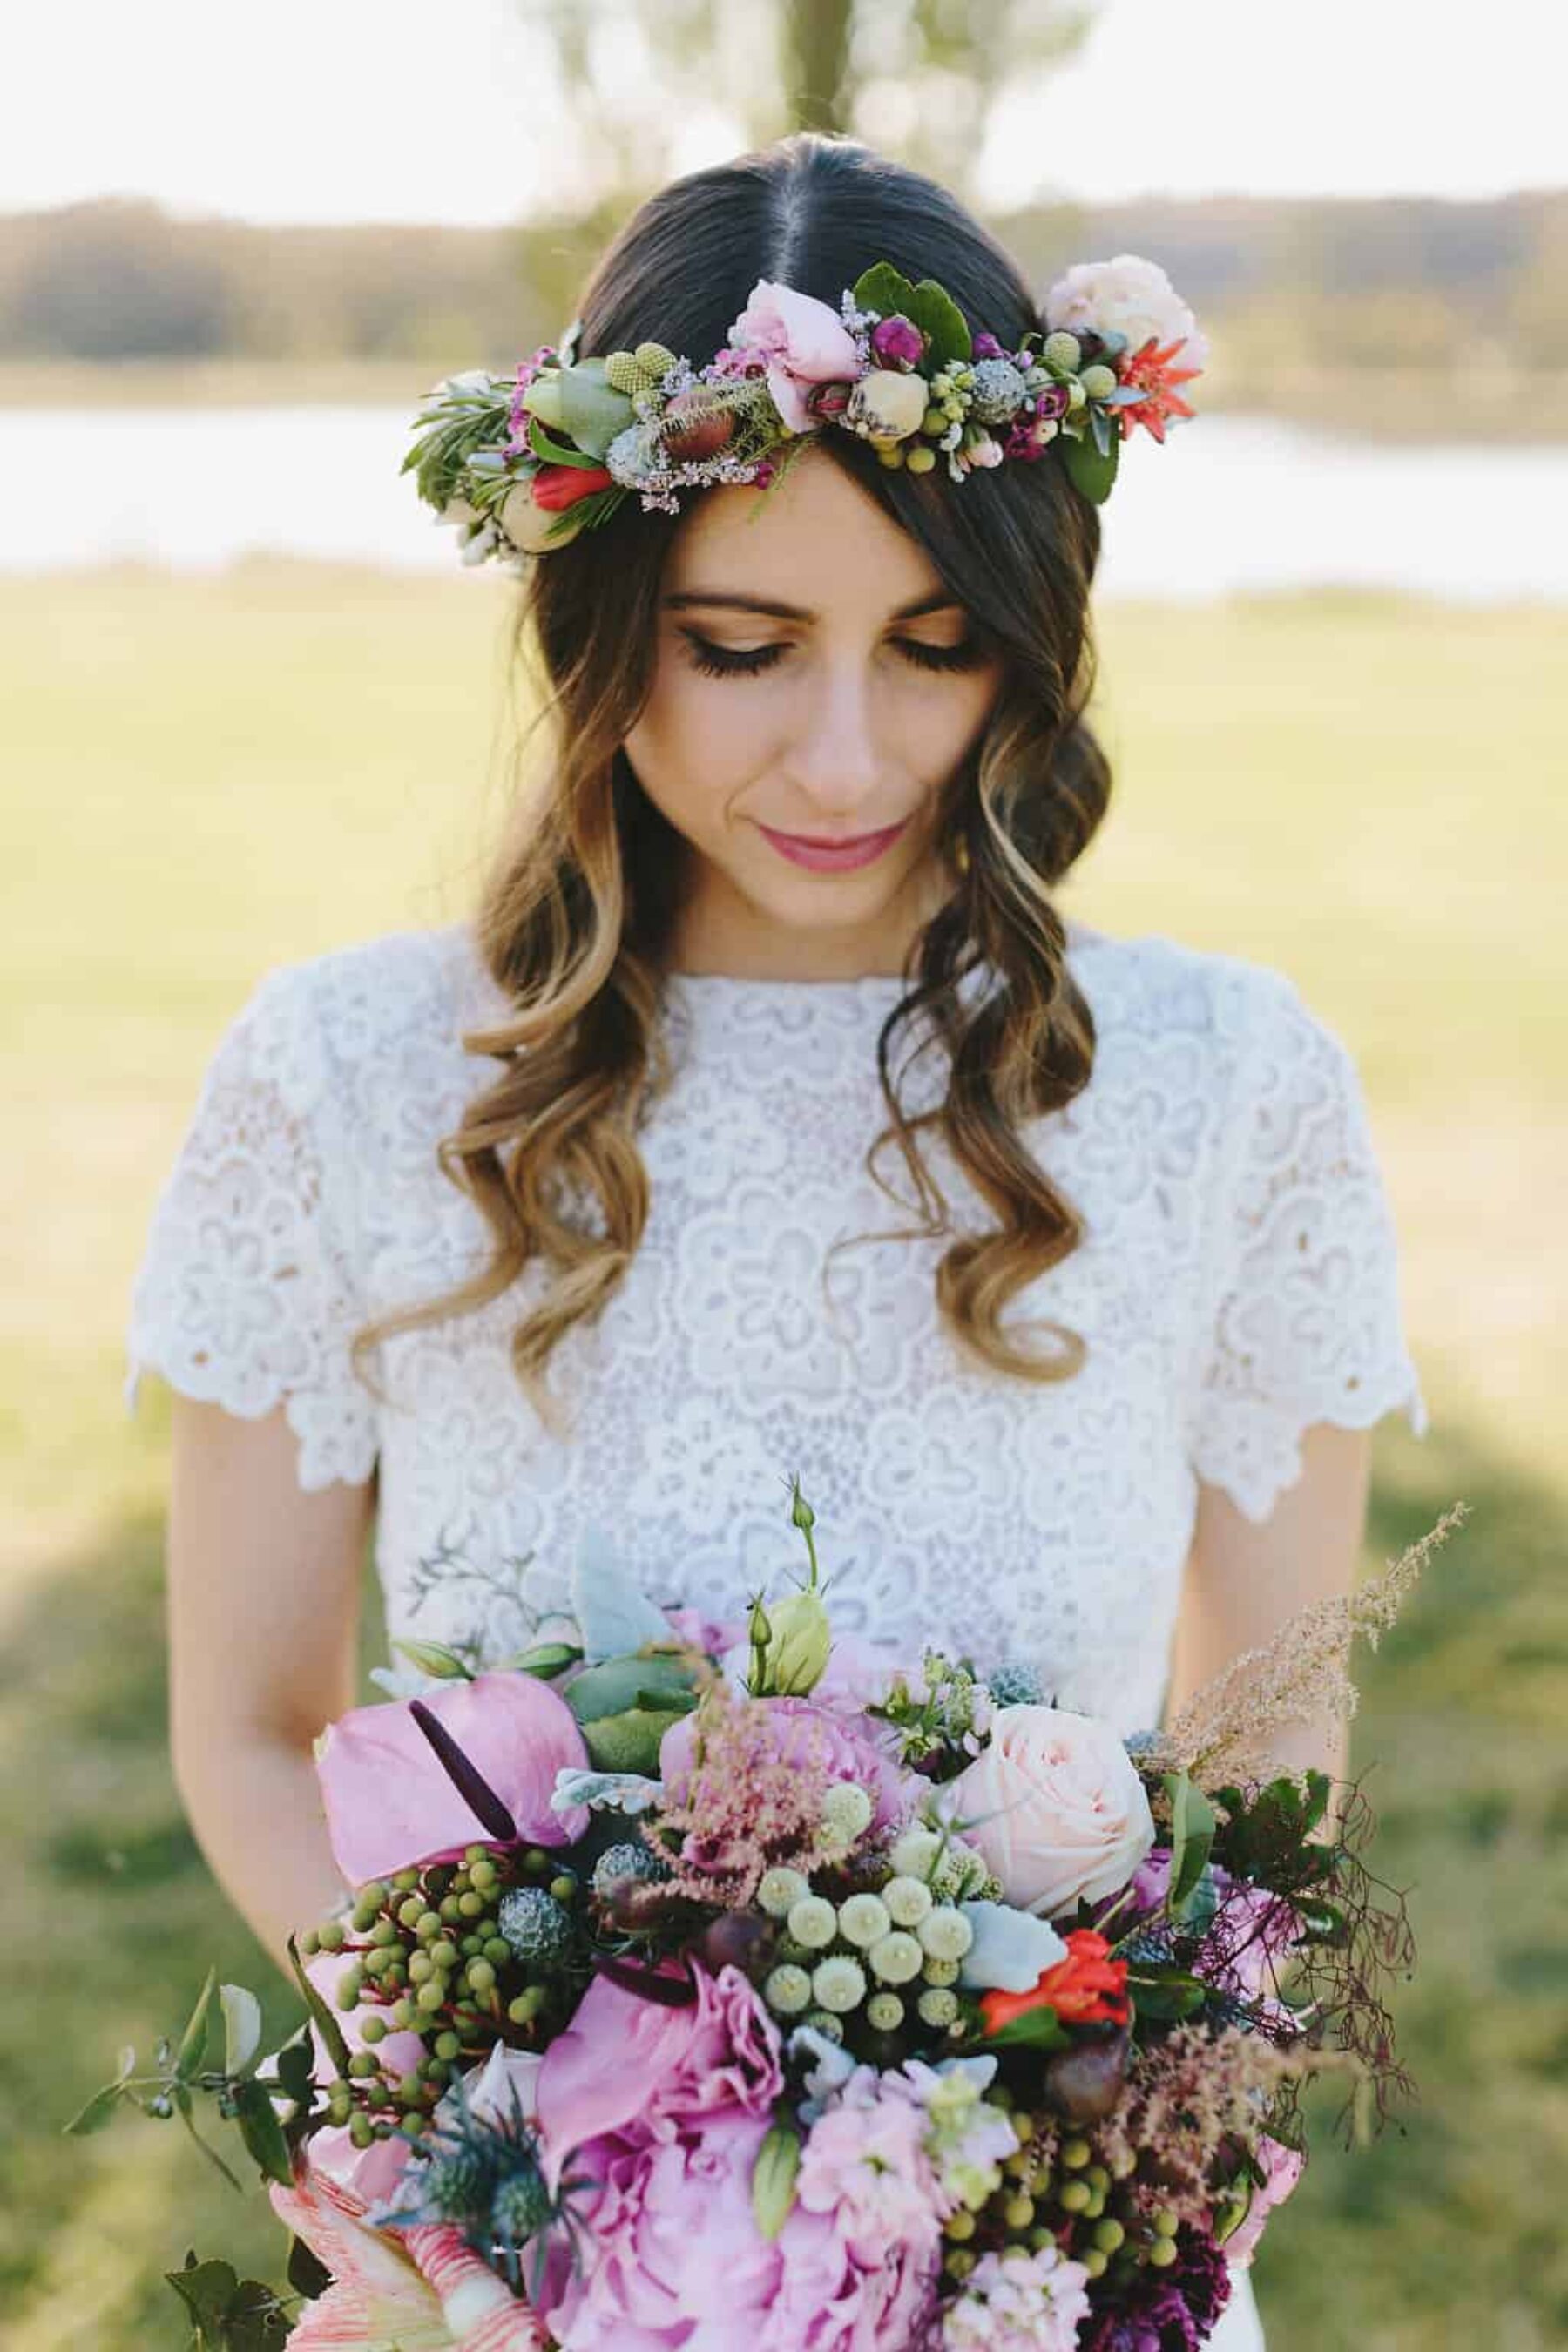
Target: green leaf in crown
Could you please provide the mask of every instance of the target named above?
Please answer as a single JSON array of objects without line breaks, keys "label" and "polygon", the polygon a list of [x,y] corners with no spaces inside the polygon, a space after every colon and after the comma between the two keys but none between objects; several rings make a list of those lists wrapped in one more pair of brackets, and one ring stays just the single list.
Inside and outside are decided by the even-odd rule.
[{"label": "green leaf in crown", "polygon": [[875,264],[859,278],[853,290],[856,307],[887,317],[900,314],[910,319],[928,339],[923,373],[932,373],[952,362],[970,359],[973,343],[968,325],[957,305],[939,282],[928,278],[913,284],[886,262]]},{"label": "green leaf in crown", "polygon": [[1092,445],[1088,439],[1069,435],[1060,437],[1060,446],[1069,477],[1079,492],[1098,505],[1108,498],[1116,477],[1120,453],[1120,437],[1108,436],[1108,446],[1103,448]]}]

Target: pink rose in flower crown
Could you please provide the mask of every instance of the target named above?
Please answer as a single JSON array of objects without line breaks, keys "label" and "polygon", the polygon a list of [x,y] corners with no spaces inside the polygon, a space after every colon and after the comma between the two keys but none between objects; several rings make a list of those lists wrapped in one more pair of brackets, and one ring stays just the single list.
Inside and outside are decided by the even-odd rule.
[{"label": "pink rose in flower crown", "polygon": [[1208,338],[1197,328],[1193,310],[1176,293],[1164,269],[1157,263],[1131,254],[1121,254],[1110,261],[1076,263],[1050,287],[1043,308],[1047,328],[1075,332],[1121,332],[1127,334],[1129,353],[1136,352],[1152,337],[1159,347],[1180,342],[1182,365],[1201,371],[1209,358]]},{"label": "pink rose in flower crown", "polygon": [[816,429],[818,421],[806,403],[812,385],[857,378],[862,368],[857,347],[836,310],[825,302],[774,282],[759,279],[752,289],[746,309],[730,328],[731,343],[763,353],[769,390],[784,423],[797,434]]},{"label": "pink rose in flower crown", "polygon": [[1124,1887],[1154,1843],[1155,1828],[1142,1784],[1122,1742],[1107,1724],[1090,1717],[1057,1707],[1022,1705],[999,1707],[991,1720],[989,1746],[948,1786],[955,1817],[976,1824],[963,1831],[964,1838],[982,1852],[1010,1903],[1049,1919],[1072,1912],[1080,1897],[1092,1903]]}]

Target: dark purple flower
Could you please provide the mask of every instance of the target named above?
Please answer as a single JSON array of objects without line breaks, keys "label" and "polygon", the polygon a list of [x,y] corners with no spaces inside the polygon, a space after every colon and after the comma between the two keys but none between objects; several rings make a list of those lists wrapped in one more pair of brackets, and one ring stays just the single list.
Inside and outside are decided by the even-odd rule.
[{"label": "dark purple flower", "polygon": [[1144,2265],[1131,2274],[1119,2304],[1098,2314],[1080,2345],[1080,2352],[1198,2352],[1230,2297],[1233,2281],[1224,2254],[1207,2231],[1184,2225],[1177,2231],[1177,2262],[1162,2272]]},{"label": "dark purple flower", "polygon": [[894,314],[879,321],[871,334],[871,345],[882,363],[915,368],[919,363],[925,350],[925,338],[917,325],[904,314]]},{"label": "dark purple flower", "polygon": [[1008,357],[1005,348],[995,337],[988,332],[983,331],[973,336],[973,355],[975,359]]}]

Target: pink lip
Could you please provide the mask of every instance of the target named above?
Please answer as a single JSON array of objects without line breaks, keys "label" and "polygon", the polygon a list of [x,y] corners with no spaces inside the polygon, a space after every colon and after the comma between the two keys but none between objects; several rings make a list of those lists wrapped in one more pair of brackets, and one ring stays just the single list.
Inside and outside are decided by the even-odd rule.
[{"label": "pink lip", "polygon": [[907,820],[877,833],[835,841],[787,835],[763,824],[759,829],[779,852],[798,865],[816,870],[837,871],[857,868],[871,862],[883,852],[904,829]]}]

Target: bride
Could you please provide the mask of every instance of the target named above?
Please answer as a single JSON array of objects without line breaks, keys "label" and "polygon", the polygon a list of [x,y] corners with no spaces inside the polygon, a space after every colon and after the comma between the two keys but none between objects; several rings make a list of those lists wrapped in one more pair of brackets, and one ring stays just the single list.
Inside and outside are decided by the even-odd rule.
[{"label": "bride", "polygon": [[[174,1390],[168,1552],[174,1763],[194,1827],[217,1878],[270,1949],[340,1900],[310,1758],[321,1725],[354,1703],[362,1559],[372,1530],[389,1633],[501,1656],[563,1606],[578,1533],[597,1522],[656,1598],[723,1612],[792,1559],[791,1475],[814,1506],[837,1621],[1037,1671],[1045,1694],[1138,1733],[1310,1599],[1349,1587],[1363,1538],[1372,1427],[1390,1407],[1427,1423],[1401,1325],[1394,1237],[1353,1061],[1281,971],[1155,934],[1121,938],[1063,918],[1058,892],[1106,815],[1111,774],[1086,719],[1099,510],[1052,455],[964,478],[889,467],[851,432],[821,432],[770,494],[720,484],[688,499],[675,521],[636,502],[538,561],[521,602],[519,650],[543,665],[552,755],[468,919],[371,939],[267,972],[221,1039],[155,1213],[132,1307],[130,1403],[147,1368]],[[580,350],[713,354],[761,282],[833,303],[875,259],[937,282],[1008,351],[1043,320],[1015,264],[946,192],[860,146],[805,135],[667,186],[621,234],[584,297]],[[1245,2271],[1213,2341],[1226,2352],[1263,2344]],[[1280,1764],[1344,1769],[1342,1734],[1279,1741]]]}]

